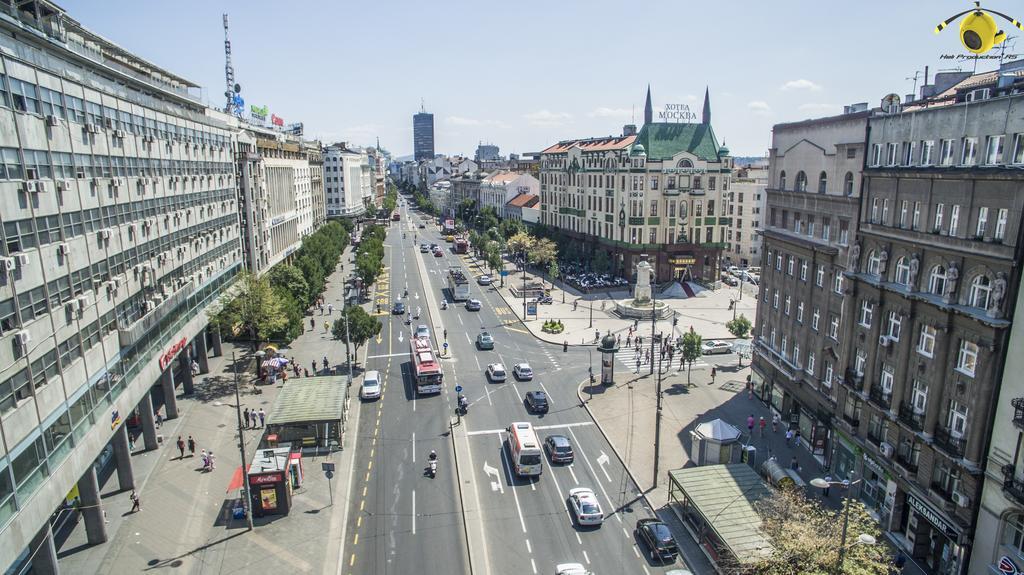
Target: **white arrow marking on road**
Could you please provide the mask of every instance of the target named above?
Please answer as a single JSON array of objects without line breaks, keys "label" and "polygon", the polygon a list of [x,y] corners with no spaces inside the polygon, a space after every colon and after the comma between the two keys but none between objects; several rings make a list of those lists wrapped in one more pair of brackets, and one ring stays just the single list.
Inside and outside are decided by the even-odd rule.
[{"label": "white arrow marking on road", "polygon": [[608,482],[613,481],[604,466],[609,462],[609,457],[602,450],[596,460],[596,461],[602,470],[606,477]]},{"label": "white arrow marking on road", "polygon": [[503,495],[503,487],[500,479],[499,470],[493,467],[489,466],[486,460],[483,465],[483,469],[486,475],[491,476],[493,475],[497,481],[491,481],[491,485],[492,491],[500,491]]},{"label": "white arrow marking on road", "polygon": [[416,300],[417,298],[417,301],[420,297],[418,293],[415,293],[414,296]]},{"label": "white arrow marking on road", "polygon": [[400,331],[398,335],[398,339],[400,343],[403,341],[403,332]]}]

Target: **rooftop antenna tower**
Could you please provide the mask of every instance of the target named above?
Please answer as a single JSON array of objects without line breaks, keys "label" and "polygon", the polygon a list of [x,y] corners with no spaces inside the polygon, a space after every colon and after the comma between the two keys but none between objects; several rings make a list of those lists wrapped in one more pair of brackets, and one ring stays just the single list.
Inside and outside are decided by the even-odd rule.
[{"label": "rooftop antenna tower", "polygon": [[226,99],[225,112],[229,114],[241,115],[244,102],[239,94],[241,89],[240,85],[235,82],[234,72],[231,57],[231,44],[229,38],[229,33],[228,14],[224,13],[223,17],[225,62],[225,70],[226,86],[225,97]]}]

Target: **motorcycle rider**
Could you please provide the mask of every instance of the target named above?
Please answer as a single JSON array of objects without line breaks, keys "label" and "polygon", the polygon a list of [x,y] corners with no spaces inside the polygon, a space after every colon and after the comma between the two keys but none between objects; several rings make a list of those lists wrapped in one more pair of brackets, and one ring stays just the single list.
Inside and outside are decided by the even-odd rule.
[{"label": "motorcycle rider", "polygon": [[469,403],[467,398],[464,395],[460,394],[458,396],[458,406],[463,414],[467,413]]}]

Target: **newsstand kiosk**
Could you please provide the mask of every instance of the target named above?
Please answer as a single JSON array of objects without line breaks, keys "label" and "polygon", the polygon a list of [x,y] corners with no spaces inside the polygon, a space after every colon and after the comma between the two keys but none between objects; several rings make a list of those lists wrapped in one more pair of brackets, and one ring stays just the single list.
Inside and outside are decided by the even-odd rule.
[{"label": "newsstand kiosk", "polygon": [[254,517],[262,517],[268,515],[287,515],[290,511],[292,500],[293,483],[289,478],[290,456],[291,450],[289,445],[272,448],[258,449],[248,472],[248,479],[251,490],[251,506]]}]

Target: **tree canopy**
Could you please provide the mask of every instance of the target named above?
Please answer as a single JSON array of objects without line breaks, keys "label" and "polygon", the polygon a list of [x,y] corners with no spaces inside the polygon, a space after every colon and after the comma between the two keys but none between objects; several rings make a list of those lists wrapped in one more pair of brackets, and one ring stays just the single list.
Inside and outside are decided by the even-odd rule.
[{"label": "tree canopy", "polygon": [[238,275],[234,285],[235,297],[211,316],[211,322],[219,327],[222,333],[233,334],[244,334],[255,349],[268,335],[286,329],[288,320],[282,308],[281,303],[272,290],[269,281],[264,277],[258,277],[244,269]]},{"label": "tree canopy", "polygon": [[359,305],[349,305],[342,310],[342,318],[332,324],[332,334],[335,339],[345,341],[346,335],[346,327],[344,319],[348,317],[348,329],[349,341],[354,347],[353,354],[369,340],[379,334],[382,328],[382,323],[378,318],[370,315]]},{"label": "tree canopy", "polygon": [[746,338],[750,331],[752,326],[751,322],[742,313],[737,318],[726,323],[726,327],[733,336],[739,338]]},{"label": "tree canopy", "polygon": [[692,363],[701,357],[702,353],[702,337],[698,334],[690,327],[689,331],[682,336],[682,346],[681,351],[682,357],[687,363],[687,380],[689,386],[690,382],[690,374],[692,367]]}]

